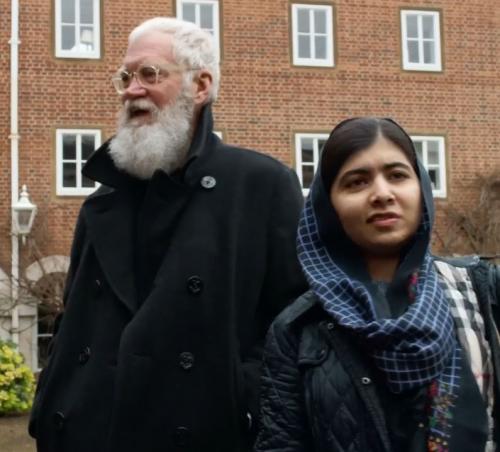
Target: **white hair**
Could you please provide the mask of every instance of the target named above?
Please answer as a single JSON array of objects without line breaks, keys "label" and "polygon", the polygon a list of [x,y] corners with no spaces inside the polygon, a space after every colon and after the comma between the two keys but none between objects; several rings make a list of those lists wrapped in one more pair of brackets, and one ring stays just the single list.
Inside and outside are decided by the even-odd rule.
[{"label": "white hair", "polygon": [[[207,32],[203,30],[193,23],[169,17],[157,17],[145,21],[131,31],[129,38],[129,45],[145,34],[156,31],[172,35],[173,39],[173,53],[177,63],[185,65],[190,68],[195,68],[206,69],[212,76],[212,83],[208,97],[208,103],[216,101],[219,87],[220,73],[219,64],[212,36]],[[185,80],[189,82],[193,80],[193,71],[187,71],[185,74]]]}]

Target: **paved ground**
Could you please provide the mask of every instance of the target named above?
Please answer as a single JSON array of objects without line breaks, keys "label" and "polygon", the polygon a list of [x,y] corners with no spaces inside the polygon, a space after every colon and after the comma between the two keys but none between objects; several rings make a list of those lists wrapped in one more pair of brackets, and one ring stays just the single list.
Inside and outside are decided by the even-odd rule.
[{"label": "paved ground", "polygon": [[27,426],[29,417],[28,415],[14,416],[0,417],[0,452],[35,452],[36,448],[34,442],[27,432]]}]

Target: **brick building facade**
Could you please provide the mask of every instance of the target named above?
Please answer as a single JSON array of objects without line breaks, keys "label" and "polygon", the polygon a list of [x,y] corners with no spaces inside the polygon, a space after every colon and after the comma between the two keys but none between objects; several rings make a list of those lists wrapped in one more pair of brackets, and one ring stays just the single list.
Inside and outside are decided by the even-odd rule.
[{"label": "brick building facade", "polygon": [[[31,200],[39,207],[31,239],[21,248],[21,272],[27,268],[34,278],[50,278],[50,274],[64,272],[76,217],[89,181],[81,181],[78,170],[89,149],[113,135],[119,102],[109,80],[121,62],[130,29],[148,17],[173,14],[199,23],[213,32],[219,43],[222,76],[220,96],[214,108],[216,130],[221,132],[225,141],[267,152],[297,169],[306,191],[322,141],[335,123],[347,117],[363,115],[390,116],[402,124],[413,136],[435,182],[440,237],[446,237],[447,226],[443,211],[449,205],[474,206],[478,193],[473,184],[477,174],[485,175],[500,165],[500,5],[497,0],[458,2],[454,0],[299,0],[143,0],[137,3],[123,0],[22,0],[19,12],[19,185],[27,184]],[[11,182],[10,60],[11,8],[15,0],[0,0],[0,181],[0,275],[10,276],[12,247],[10,242]],[[37,347],[44,338],[37,336],[34,308],[23,311],[25,330],[21,335],[21,349],[33,366],[37,367]],[[4,311],[1,327],[8,337],[10,314]],[[44,272],[37,271],[33,261],[44,257]]]}]

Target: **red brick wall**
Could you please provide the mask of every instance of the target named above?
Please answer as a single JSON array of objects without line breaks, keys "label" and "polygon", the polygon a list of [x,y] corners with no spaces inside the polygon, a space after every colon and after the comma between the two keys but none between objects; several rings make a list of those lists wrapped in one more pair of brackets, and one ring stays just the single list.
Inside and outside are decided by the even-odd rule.
[{"label": "red brick wall", "polygon": [[[484,174],[500,163],[498,147],[500,134],[500,7],[497,0],[458,2],[454,0],[418,1],[374,0],[334,0],[335,68],[328,69],[296,67],[291,66],[290,23],[290,2],[283,0],[221,0],[222,45],[223,51],[221,95],[215,107],[216,128],[223,131],[226,141],[268,152],[288,164],[293,164],[295,131],[327,132],[341,119],[355,115],[392,116],[413,134],[441,134],[446,136],[448,199],[436,201],[439,209],[449,204],[472,205],[476,194],[470,187],[476,173]],[[27,183],[32,200],[41,207],[37,226],[44,229],[43,254],[68,254],[75,218],[83,198],[56,197],[55,192],[55,128],[102,128],[104,139],[113,133],[118,101],[108,80],[121,61],[129,31],[146,17],[173,14],[172,1],[143,0],[139,2],[116,0],[104,2],[102,26],[102,58],[98,60],[58,59],[54,57],[53,1],[24,0],[21,7],[20,88],[20,183]],[[406,72],[401,69],[400,31],[400,7],[437,9],[441,12],[444,68],[443,73]],[[7,224],[10,202],[9,68],[10,0],[0,0],[0,125],[0,226]],[[8,265],[10,246],[3,227],[0,250],[0,266]],[[444,224],[439,215],[442,234]]]},{"label": "red brick wall", "polygon": [[0,66],[3,70],[0,70],[0,269],[7,271],[10,265],[10,239],[9,235],[10,229],[10,205],[11,201],[10,188],[10,142],[9,138],[10,130],[10,112],[9,108],[10,98],[10,46],[8,42],[10,37],[11,30],[10,19],[10,2],[4,0],[0,0]]}]

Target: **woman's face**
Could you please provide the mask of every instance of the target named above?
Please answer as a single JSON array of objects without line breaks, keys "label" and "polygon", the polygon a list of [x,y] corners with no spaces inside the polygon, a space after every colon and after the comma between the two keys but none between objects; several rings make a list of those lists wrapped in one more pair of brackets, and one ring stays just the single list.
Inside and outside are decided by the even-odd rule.
[{"label": "woman's face", "polygon": [[421,216],[421,192],[419,180],[409,160],[399,147],[384,137],[379,137],[373,145],[356,153],[347,160],[341,168],[330,190],[330,199],[339,217],[346,234],[359,246],[365,255],[395,257],[399,255],[401,249],[417,231]]}]

